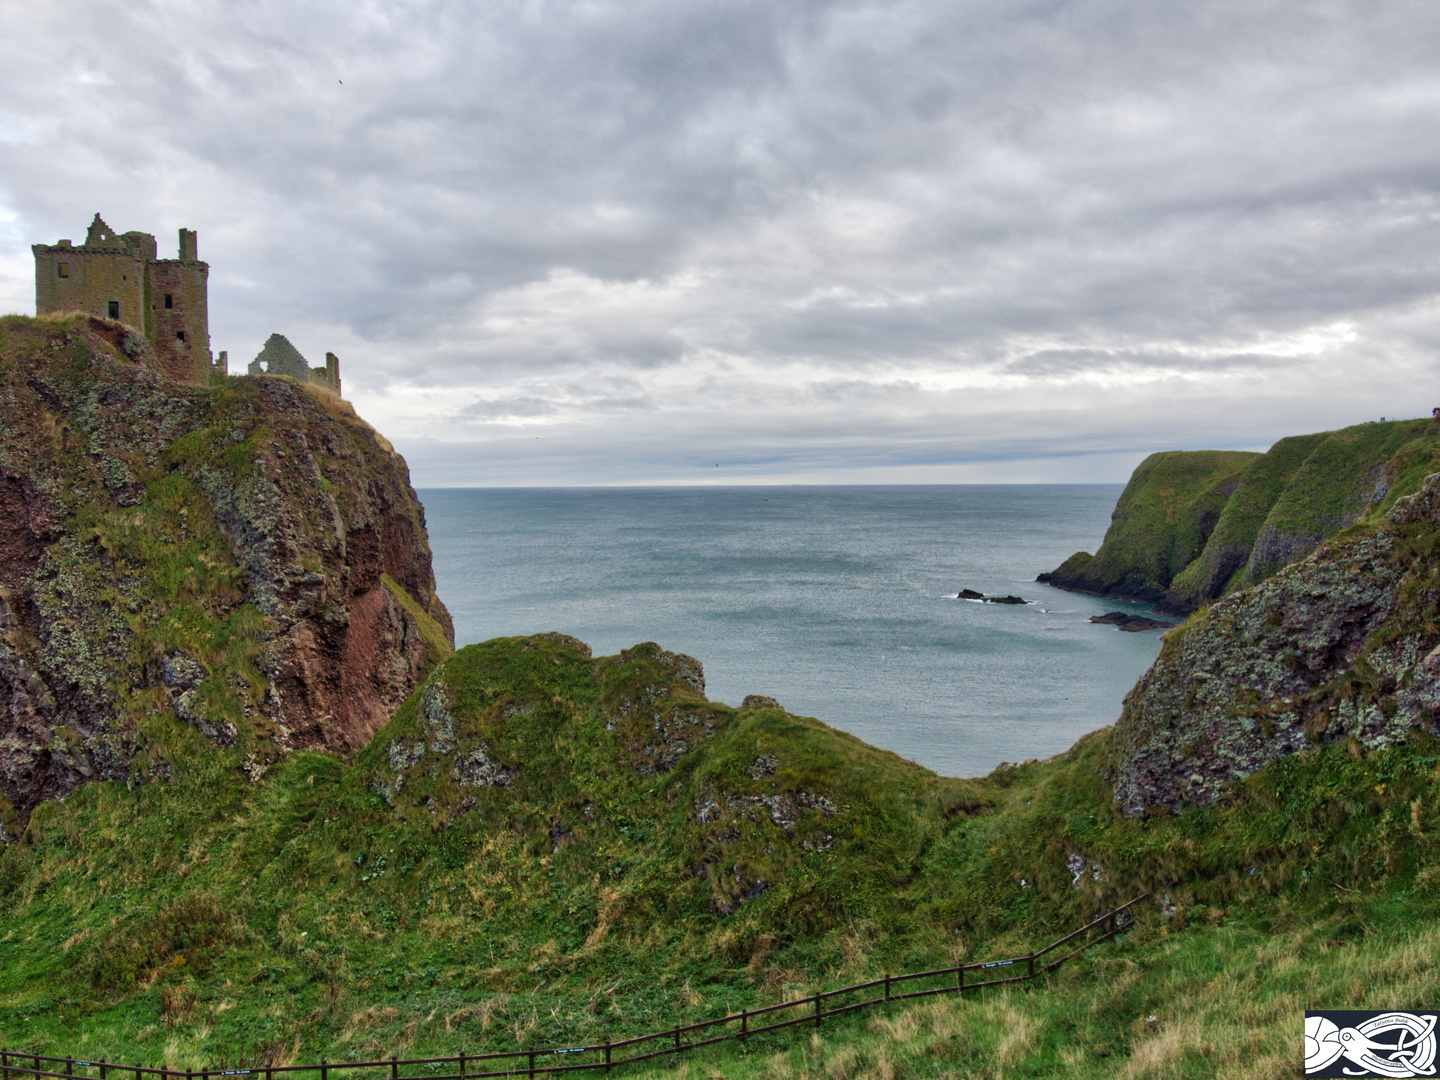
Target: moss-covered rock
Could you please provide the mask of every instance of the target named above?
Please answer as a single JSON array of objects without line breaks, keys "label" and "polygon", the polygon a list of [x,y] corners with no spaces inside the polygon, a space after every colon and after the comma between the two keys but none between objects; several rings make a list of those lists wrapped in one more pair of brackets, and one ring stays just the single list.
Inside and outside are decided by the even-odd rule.
[{"label": "moss-covered rock", "polygon": [[165,775],[194,754],[220,754],[242,775],[253,778],[286,751],[301,745],[351,751],[363,746],[423,676],[453,648],[449,616],[435,594],[423,516],[402,459],[341,400],[283,378],[236,378],[210,389],[175,383],[124,354],[119,325],[83,316],[0,319],[0,787],[8,803],[7,837],[37,803],[96,779],[142,780]]},{"label": "moss-covered rock", "polygon": [[1155,806],[1204,805],[1218,798],[1225,782],[1254,773],[1273,760],[1313,743],[1350,739],[1359,748],[1387,748],[1400,744],[1417,728],[1434,733],[1440,701],[1440,559],[1440,475],[1434,475],[1413,495],[1401,498],[1376,523],[1357,526],[1325,544],[1303,562],[1286,567],[1260,585],[1214,603],[1167,636],[1159,658],[1128,696],[1115,732],[1116,797],[1131,815]]}]

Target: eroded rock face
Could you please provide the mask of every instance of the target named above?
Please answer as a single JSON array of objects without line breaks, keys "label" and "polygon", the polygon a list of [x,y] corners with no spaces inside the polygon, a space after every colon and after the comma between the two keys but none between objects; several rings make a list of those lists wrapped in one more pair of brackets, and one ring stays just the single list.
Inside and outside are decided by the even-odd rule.
[{"label": "eroded rock face", "polygon": [[1160,658],[1129,695],[1115,731],[1116,798],[1132,817],[1150,808],[1212,803],[1225,781],[1247,775],[1311,742],[1353,738],[1365,747],[1388,747],[1404,740],[1414,727],[1434,731],[1440,702],[1440,636],[1432,615],[1440,596],[1440,476],[1430,476],[1417,494],[1398,501],[1379,526],[1334,541],[1258,586],[1221,601],[1165,641]]},{"label": "eroded rock face", "polygon": [[166,774],[175,760],[163,720],[191,726],[258,776],[268,761],[298,745],[346,751],[362,746],[453,644],[450,618],[435,594],[423,514],[402,459],[345,404],[282,378],[235,379],[213,390],[175,383],[124,355],[114,324],[78,317],[0,320],[0,809],[11,835],[34,805],[94,778],[141,780]]},{"label": "eroded rock face", "polygon": [[710,738],[714,733],[720,717],[704,695],[705,681],[701,662],[690,656],[667,651],[651,641],[621,652],[600,674],[603,688],[602,709],[609,730],[617,731],[637,768],[647,776],[670,771],[681,756]]}]

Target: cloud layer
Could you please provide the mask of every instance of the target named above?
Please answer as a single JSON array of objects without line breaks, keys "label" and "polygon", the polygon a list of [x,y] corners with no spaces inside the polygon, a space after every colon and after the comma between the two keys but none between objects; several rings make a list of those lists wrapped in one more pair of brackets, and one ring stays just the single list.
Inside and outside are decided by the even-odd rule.
[{"label": "cloud layer", "polygon": [[402,448],[422,484],[1121,479],[1145,451],[1180,446],[1262,446],[1287,433],[1428,410],[1436,402],[1440,209],[1440,15],[1412,2],[1160,5],[1132,0],[813,2],[507,2],[31,4],[0,0],[0,308],[32,311],[30,243],[79,236],[97,208],[116,228],[153,230],[167,247],[179,225],[197,227],[210,271],[212,344],[243,364],[278,329],[311,356],[339,352],[348,396]]}]

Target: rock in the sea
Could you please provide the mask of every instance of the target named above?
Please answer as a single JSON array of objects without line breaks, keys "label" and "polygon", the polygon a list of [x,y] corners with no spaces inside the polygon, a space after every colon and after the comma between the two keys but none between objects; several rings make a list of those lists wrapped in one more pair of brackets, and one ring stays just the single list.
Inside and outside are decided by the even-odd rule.
[{"label": "rock in the sea", "polygon": [[957,598],[996,604],[1024,604],[1028,603],[1023,598],[1012,595],[1001,597],[992,596],[967,588],[963,588],[957,593]]},{"label": "rock in the sea", "polygon": [[1092,623],[1115,625],[1119,630],[1129,632],[1139,632],[1160,629],[1169,629],[1172,624],[1131,613],[1112,611],[1101,615],[1093,616],[1088,620]]}]

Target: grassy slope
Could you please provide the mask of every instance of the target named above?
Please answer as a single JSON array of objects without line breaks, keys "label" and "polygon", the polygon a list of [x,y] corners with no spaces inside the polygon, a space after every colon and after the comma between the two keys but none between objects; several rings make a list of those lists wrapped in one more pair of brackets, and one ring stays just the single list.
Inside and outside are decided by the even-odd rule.
[{"label": "grassy slope", "polygon": [[1295,473],[1327,436],[1322,433],[1284,438],[1251,463],[1240,476],[1238,486],[1226,505],[1200,556],[1175,577],[1171,585],[1171,592],[1188,604],[1198,604],[1221,596],[1234,577],[1245,569],[1256,540],[1272,509],[1285,491]]},{"label": "grassy slope", "polygon": [[1319,442],[1294,475],[1266,517],[1241,585],[1252,585],[1264,580],[1289,562],[1308,554],[1323,540],[1365,516],[1372,509],[1393,504],[1394,499],[1417,489],[1424,475],[1440,467],[1440,443],[1430,419],[1362,424],[1334,432]]},{"label": "grassy slope", "polygon": [[[251,786],[220,760],[162,785],[93,784],[36,811],[27,838],[0,857],[0,1044],[188,1066],[555,1044],[645,1030],[880,973],[1025,950],[1144,888],[1171,899],[1164,917],[1158,901],[1125,939],[1033,990],[835,1026],[822,1038],[725,1050],[707,1064],[725,1074],[963,1074],[1081,1069],[1074,1075],[1213,1075],[1226,1062],[1293,1060],[1298,1005],[1422,1004],[1436,977],[1415,967],[1412,934],[1428,935],[1436,913],[1434,838],[1440,834],[1440,748],[1425,740],[1367,757],[1339,747],[1298,754],[1235,786],[1224,805],[1142,822],[1119,819],[1105,777],[1110,733],[1100,731],[1054,761],[1004,768],[982,781],[945,780],[822,725],[769,707],[736,711],[703,700],[653,646],[592,662],[578,642],[555,635],[469,646],[435,674],[352,768],[317,753],[296,752]],[[714,733],[667,772],[652,772],[654,716],[679,731],[678,713],[710,724]],[[480,749],[510,774],[508,787],[462,785],[453,774]],[[1181,1071],[1144,1071],[1151,1058]],[[1066,863],[1084,860],[1078,886]]]},{"label": "grassy slope", "polygon": [[1121,590],[1130,595],[1159,599],[1175,577],[1200,554],[1242,472],[1261,455],[1236,451],[1174,451],[1151,454],[1137,467],[1120,498],[1098,554],[1077,553],[1055,571],[1057,582],[1099,593]]},{"label": "grassy slope", "polygon": [[1430,419],[1374,423],[1280,440],[1264,455],[1201,451],[1152,454],[1136,470],[1118,502],[1109,531],[1096,555],[1079,551],[1052,573],[1040,577],[1063,587],[1132,599],[1161,600],[1171,610],[1186,612],[1243,587],[1255,585],[1314,550],[1321,541],[1418,489],[1425,476],[1440,469],[1440,431]]}]

